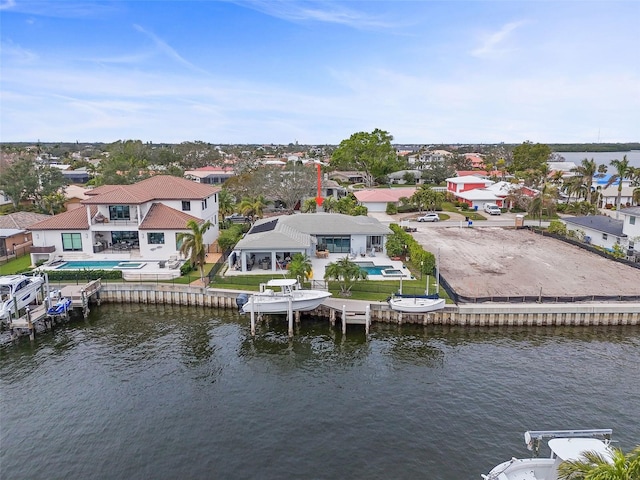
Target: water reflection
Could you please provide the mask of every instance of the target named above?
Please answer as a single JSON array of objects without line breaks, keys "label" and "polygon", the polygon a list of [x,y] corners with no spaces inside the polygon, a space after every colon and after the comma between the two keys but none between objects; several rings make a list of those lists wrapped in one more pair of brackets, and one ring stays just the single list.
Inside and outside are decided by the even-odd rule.
[{"label": "water reflection", "polygon": [[526,455],[521,432],[531,428],[611,427],[626,450],[640,438],[640,377],[636,374],[640,356],[640,327],[590,328],[478,328],[375,325],[367,339],[361,327],[350,327],[346,335],[322,321],[303,321],[289,339],[286,321],[274,319],[259,326],[255,339],[249,333],[249,319],[229,310],[147,305],[102,305],[87,321],[81,320],[0,351],[3,445],[0,456],[5,478],[222,478],[407,478],[452,479],[475,478],[506,457]]}]

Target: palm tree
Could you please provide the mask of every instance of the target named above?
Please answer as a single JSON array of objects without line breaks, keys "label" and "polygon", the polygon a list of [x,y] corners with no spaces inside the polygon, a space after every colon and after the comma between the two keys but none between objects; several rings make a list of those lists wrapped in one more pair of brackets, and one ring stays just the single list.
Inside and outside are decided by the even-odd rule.
[{"label": "palm tree", "polygon": [[267,205],[273,203],[267,199],[262,195],[255,197],[247,197],[243,198],[238,207],[239,207],[240,212],[244,215],[251,217],[254,222],[256,218],[262,218],[264,209]]},{"label": "palm tree", "polygon": [[630,172],[629,177],[631,180],[631,186],[635,188],[632,193],[632,200],[634,204],[640,204],[640,167],[634,168],[630,166]]},{"label": "palm tree", "polygon": [[302,213],[316,213],[317,209],[317,203],[315,198],[308,198],[303,202],[302,207],[301,209]]},{"label": "palm tree", "polygon": [[324,280],[335,280],[339,282],[341,291],[341,296],[348,296],[352,287],[357,281],[367,279],[367,272],[355,263],[350,261],[348,257],[345,257],[337,261],[329,263],[325,268]]},{"label": "palm tree", "polygon": [[434,210],[438,204],[441,204],[444,200],[444,194],[441,192],[434,191],[431,187],[426,185],[422,185],[412,196],[410,199],[412,202],[418,206],[419,212],[422,212],[423,207],[427,207],[431,210]]},{"label": "palm tree", "polygon": [[337,201],[335,197],[331,196],[330,196],[326,198],[325,198],[322,204],[323,211],[327,213],[330,213],[336,210],[337,206]]},{"label": "palm tree", "polygon": [[591,198],[593,179],[599,169],[594,159],[589,160],[585,158],[582,160],[581,165],[571,170],[575,172],[580,179],[582,184],[586,187],[586,201],[591,203]]},{"label": "palm tree", "polygon": [[304,280],[308,280],[311,276],[312,272],[312,266],[311,259],[305,254],[299,253],[293,254],[293,256],[289,265],[288,270],[292,277],[296,278],[300,277]]},{"label": "palm tree", "polygon": [[578,460],[572,460],[561,463],[558,468],[558,480],[632,480],[640,478],[640,447],[637,447],[627,455],[620,449],[614,448],[612,454],[611,461],[604,457],[600,453],[592,451],[584,452]]},{"label": "palm tree", "polygon": [[541,222],[544,211],[546,210],[547,216],[549,217],[555,213],[555,203],[554,196],[555,187],[551,187],[549,184],[545,183],[541,192],[530,202],[527,212],[535,218],[539,218],[539,224],[541,227]]},{"label": "palm tree", "polygon": [[617,173],[611,176],[606,186],[608,187],[618,181],[618,188],[616,208],[616,219],[619,219],[619,212],[621,205],[622,184],[622,180],[629,177],[633,171],[633,167],[629,166],[626,154],[621,161],[616,159],[611,161],[610,165],[616,168]]},{"label": "palm tree", "polygon": [[190,263],[198,268],[200,274],[200,278],[203,285],[205,284],[204,277],[204,266],[206,262],[206,248],[204,244],[204,234],[212,225],[210,220],[200,224],[194,220],[189,220],[185,226],[192,232],[183,232],[178,234],[177,239],[179,245],[179,249],[182,254],[189,257]]},{"label": "palm tree", "polygon": [[228,190],[223,188],[218,194],[218,199],[219,213],[224,221],[227,215],[233,213],[235,205],[235,198]]}]

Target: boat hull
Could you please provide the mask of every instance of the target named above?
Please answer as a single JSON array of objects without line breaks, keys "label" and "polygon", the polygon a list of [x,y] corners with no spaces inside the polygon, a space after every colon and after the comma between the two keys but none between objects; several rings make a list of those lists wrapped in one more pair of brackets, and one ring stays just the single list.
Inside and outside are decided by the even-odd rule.
[{"label": "boat hull", "polygon": [[402,297],[397,297],[389,300],[389,305],[393,310],[408,313],[425,313],[442,309],[445,307],[445,299],[438,299]]},{"label": "boat hull", "polygon": [[502,463],[493,468],[489,474],[483,477],[487,480],[515,480],[517,479],[548,480],[554,477],[550,476],[554,470],[554,466],[555,460],[550,458],[537,458],[517,459],[513,459]]},{"label": "boat hull", "polygon": [[[16,289],[9,294],[5,293],[0,304],[0,319],[5,320],[9,318],[15,311],[16,306],[19,311],[37,300],[38,291],[44,283],[44,279],[38,276],[30,277],[20,275],[2,277],[3,280],[10,280],[17,283],[10,287],[8,283],[2,282],[7,288]],[[29,282],[20,288],[15,285],[25,281]]]},{"label": "boat hull", "polygon": [[288,312],[289,308],[289,298],[291,298],[291,305],[292,311],[310,311],[316,309],[324,300],[332,295],[328,292],[307,290],[300,290],[294,292],[291,296],[274,294],[256,294],[250,297],[247,302],[242,307],[242,313],[268,313],[272,314],[279,313],[283,314]]}]

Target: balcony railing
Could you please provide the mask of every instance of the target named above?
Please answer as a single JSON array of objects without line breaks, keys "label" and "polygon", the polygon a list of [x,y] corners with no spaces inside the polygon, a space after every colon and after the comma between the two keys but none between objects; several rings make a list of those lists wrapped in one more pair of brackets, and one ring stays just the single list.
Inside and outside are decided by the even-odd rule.
[{"label": "balcony railing", "polygon": [[54,246],[40,246],[42,247],[31,246],[30,251],[32,253],[38,254],[47,253],[52,253],[56,251],[56,247]]}]

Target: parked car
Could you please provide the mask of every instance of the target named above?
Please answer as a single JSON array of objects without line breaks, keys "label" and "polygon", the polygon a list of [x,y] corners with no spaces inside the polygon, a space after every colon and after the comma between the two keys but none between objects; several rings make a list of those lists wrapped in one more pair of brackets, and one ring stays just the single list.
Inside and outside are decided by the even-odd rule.
[{"label": "parked car", "polygon": [[428,213],[416,219],[419,222],[438,222],[440,219],[439,215],[436,213]]},{"label": "parked car", "polygon": [[250,222],[250,219],[246,216],[242,215],[238,213],[233,213],[233,214],[225,218],[232,223],[246,223]]},{"label": "parked car", "polygon": [[495,204],[485,204],[484,206],[484,210],[485,212],[490,214],[491,215],[499,215],[501,214],[501,210],[499,206]]}]

